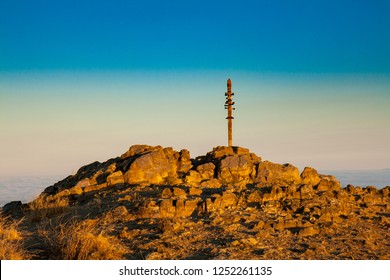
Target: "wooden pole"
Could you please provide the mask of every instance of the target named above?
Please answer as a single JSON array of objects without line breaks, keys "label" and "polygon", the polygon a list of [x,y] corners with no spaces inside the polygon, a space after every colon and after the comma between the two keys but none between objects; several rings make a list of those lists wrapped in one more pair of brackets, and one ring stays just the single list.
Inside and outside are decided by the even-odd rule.
[{"label": "wooden pole", "polygon": [[229,147],[232,146],[232,120],[233,118],[232,113],[235,108],[233,108],[234,103],[235,104],[232,100],[234,93],[231,92],[232,84],[231,79],[228,79],[227,82],[227,92],[225,93],[226,99],[225,105],[225,109],[227,109],[228,113],[228,115],[226,119],[228,119],[228,145]]}]

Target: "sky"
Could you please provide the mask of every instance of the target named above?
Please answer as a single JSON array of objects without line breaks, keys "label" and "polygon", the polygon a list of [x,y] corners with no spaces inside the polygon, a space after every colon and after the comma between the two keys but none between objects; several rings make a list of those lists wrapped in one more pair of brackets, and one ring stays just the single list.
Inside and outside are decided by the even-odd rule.
[{"label": "sky", "polygon": [[302,170],[306,166],[327,170],[361,170],[390,168],[390,16],[390,2],[381,0],[275,1],[152,1],[80,0],[54,1],[0,0],[0,176],[67,175],[75,173],[81,166],[97,160],[102,161],[121,155],[133,144],[146,144],[190,150],[192,157],[204,154],[216,146],[227,145],[227,122],[224,107],[227,78],[232,78],[235,106],[233,125],[233,144],[248,148],[265,160],[281,163],[290,163]]}]

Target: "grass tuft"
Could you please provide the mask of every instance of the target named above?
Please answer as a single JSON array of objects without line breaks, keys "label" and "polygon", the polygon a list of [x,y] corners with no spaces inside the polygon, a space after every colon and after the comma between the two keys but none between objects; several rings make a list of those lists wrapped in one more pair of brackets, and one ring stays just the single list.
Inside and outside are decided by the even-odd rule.
[{"label": "grass tuft", "polygon": [[0,215],[0,260],[19,260],[30,259],[31,255],[24,249],[23,244],[23,239],[26,234],[20,230],[20,225],[21,221],[14,221],[4,216]]},{"label": "grass tuft", "polygon": [[48,218],[65,213],[69,208],[69,201],[67,197],[61,196],[56,196],[52,197],[52,196],[47,197],[43,195],[39,196],[33,201],[28,204],[28,211],[26,216],[28,221],[33,222],[39,222]]},{"label": "grass tuft", "polygon": [[39,230],[39,234],[43,239],[48,249],[49,259],[73,260],[115,260],[122,259],[127,250],[118,238],[110,235],[109,234],[110,229],[101,225],[98,220],[87,219],[82,221],[73,218],[65,223],[59,220],[53,224],[53,220],[43,229]]}]

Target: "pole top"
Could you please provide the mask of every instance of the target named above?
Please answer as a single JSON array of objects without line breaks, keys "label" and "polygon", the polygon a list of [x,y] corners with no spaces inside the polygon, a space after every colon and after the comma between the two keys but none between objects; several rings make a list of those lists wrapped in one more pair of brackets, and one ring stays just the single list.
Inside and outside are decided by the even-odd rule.
[{"label": "pole top", "polygon": [[229,93],[231,91],[232,83],[230,77],[227,81],[227,85],[228,91]]}]

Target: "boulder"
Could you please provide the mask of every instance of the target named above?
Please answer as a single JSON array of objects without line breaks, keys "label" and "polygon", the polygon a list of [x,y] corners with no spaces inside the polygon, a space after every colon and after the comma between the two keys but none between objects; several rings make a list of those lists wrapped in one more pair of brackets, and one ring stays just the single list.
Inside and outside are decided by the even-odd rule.
[{"label": "boulder", "polygon": [[173,193],[171,189],[169,188],[164,188],[161,193],[161,198],[165,199],[167,198],[171,198],[173,195]]},{"label": "boulder", "polygon": [[333,176],[327,175],[320,175],[320,179],[321,179],[317,187],[317,190],[320,191],[325,191],[340,190],[341,188],[340,182]]},{"label": "boulder", "polygon": [[142,153],[153,147],[146,145],[134,145],[130,147],[128,151],[127,151],[123,154],[122,154],[120,158],[123,159],[129,158]]},{"label": "boulder", "polygon": [[250,176],[255,170],[254,166],[251,161],[247,154],[242,154],[240,155],[231,155],[224,158],[219,162],[218,167],[218,172],[217,176],[220,181],[225,184],[229,183],[233,183],[245,180],[246,181],[250,181]]},{"label": "boulder", "polygon": [[216,166],[212,163],[210,162],[208,163],[202,164],[198,166],[197,166],[196,170],[198,171],[201,176],[202,179],[210,179],[214,177],[215,167]]},{"label": "boulder", "polygon": [[192,165],[189,151],[185,149],[184,149],[179,152],[178,166],[178,172],[187,173],[192,167]]},{"label": "boulder", "polygon": [[134,160],[130,166],[128,170],[124,175],[124,179],[126,183],[131,184],[147,183],[152,184],[160,184],[164,182],[167,177],[171,176],[176,177],[177,165],[176,160],[160,147],[153,151],[143,154]]},{"label": "boulder", "polygon": [[320,180],[321,180],[317,171],[313,168],[309,167],[305,167],[303,171],[300,176],[303,184],[309,184],[313,186],[315,186],[319,184]]},{"label": "boulder", "polygon": [[112,173],[108,176],[106,180],[107,184],[107,186],[123,185],[124,183],[124,177],[122,171],[119,171]]},{"label": "boulder", "polygon": [[23,205],[21,201],[13,201],[4,205],[1,209],[0,213],[7,215],[9,214],[13,214],[17,212],[22,210]]},{"label": "boulder", "polygon": [[176,208],[173,204],[173,200],[169,199],[165,199],[161,201],[159,208],[159,217],[162,218],[174,217],[176,212]]},{"label": "boulder", "polygon": [[221,158],[231,155],[234,155],[233,147],[221,146],[217,146],[219,147],[212,148],[214,149],[210,152],[206,154],[206,158],[218,159]]},{"label": "boulder", "polygon": [[186,198],[187,194],[186,195],[186,191],[181,188],[179,188],[175,187],[174,189],[173,187],[173,196],[182,198]]},{"label": "boulder", "polygon": [[188,175],[185,178],[185,183],[190,186],[197,187],[195,186],[199,186],[200,182],[202,181],[202,177],[200,173],[194,170],[190,170]]},{"label": "boulder", "polygon": [[257,169],[257,173],[254,181],[259,182],[275,184],[286,184],[288,185],[293,184],[297,184],[301,182],[301,178],[299,172],[297,168],[290,164],[276,164],[268,161],[264,161],[259,164]]}]

